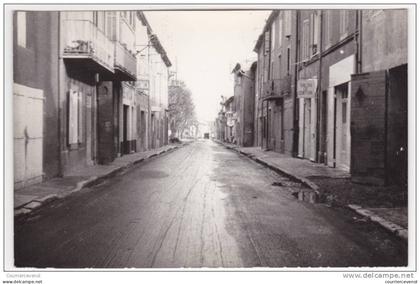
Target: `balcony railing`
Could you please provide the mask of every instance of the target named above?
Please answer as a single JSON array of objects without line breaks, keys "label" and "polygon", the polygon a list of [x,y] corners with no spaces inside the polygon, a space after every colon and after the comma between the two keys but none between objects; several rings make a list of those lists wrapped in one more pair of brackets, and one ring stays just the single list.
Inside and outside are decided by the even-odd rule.
[{"label": "balcony railing", "polygon": [[286,95],[291,93],[291,76],[289,75],[287,76],[286,76],[281,79],[273,79],[263,83],[263,92],[262,96],[265,97],[271,96],[274,97],[282,97]]},{"label": "balcony railing", "polygon": [[65,58],[90,58],[106,68],[113,71],[114,63],[114,43],[89,20],[64,20],[63,23],[64,45],[63,56]]},{"label": "balcony railing", "polygon": [[115,46],[115,68],[120,70],[128,75],[128,79],[136,80],[136,58],[134,54],[132,53],[125,47],[120,43],[116,41]]}]

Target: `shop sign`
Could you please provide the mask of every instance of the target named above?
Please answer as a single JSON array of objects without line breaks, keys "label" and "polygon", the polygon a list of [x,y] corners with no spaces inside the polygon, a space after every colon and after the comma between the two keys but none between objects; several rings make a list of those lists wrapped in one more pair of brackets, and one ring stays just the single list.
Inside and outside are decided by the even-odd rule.
[{"label": "shop sign", "polygon": [[302,80],[298,80],[297,89],[298,98],[314,98],[316,93],[317,85],[317,79],[300,79]]}]

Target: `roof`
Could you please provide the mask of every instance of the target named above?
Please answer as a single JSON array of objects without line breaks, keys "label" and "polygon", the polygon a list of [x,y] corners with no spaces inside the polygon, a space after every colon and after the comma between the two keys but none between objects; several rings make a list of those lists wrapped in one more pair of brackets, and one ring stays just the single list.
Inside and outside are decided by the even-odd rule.
[{"label": "roof", "polygon": [[168,57],[166,52],[161,43],[159,40],[158,36],[154,33],[147,19],[142,11],[137,11],[137,16],[138,18],[147,29],[147,33],[151,42],[153,46],[160,55],[166,66],[168,67],[172,66],[172,64]]},{"label": "roof", "polygon": [[273,10],[266,21],[266,23],[261,34],[259,36],[253,51],[256,52],[259,50],[264,39],[264,33],[270,29],[271,25],[276,17],[277,17],[280,11],[278,10]]}]

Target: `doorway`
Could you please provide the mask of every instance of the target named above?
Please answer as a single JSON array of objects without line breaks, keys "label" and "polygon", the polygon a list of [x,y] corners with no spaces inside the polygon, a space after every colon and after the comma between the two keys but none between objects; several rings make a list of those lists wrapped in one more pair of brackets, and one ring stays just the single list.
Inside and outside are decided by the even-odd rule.
[{"label": "doorway", "polygon": [[146,118],[145,111],[141,111],[140,119],[141,129],[140,128],[141,134],[141,151],[145,151],[146,149]]},{"label": "doorway", "polygon": [[127,154],[129,153],[129,149],[128,132],[128,126],[129,116],[128,118],[129,112],[129,106],[127,105],[123,105],[123,133],[122,150],[122,154]]},{"label": "doorway", "polygon": [[336,111],[335,120],[336,120],[335,127],[335,151],[336,167],[339,167],[349,171],[350,167],[350,141],[351,143],[350,134],[350,99],[348,93],[349,86],[348,83],[345,83],[335,87],[334,91],[336,100],[335,101],[336,106],[335,107]]}]

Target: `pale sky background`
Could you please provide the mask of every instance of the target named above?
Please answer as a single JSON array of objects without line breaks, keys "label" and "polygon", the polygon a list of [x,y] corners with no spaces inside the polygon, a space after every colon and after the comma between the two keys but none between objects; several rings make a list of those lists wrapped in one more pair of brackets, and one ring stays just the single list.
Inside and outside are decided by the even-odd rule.
[{"label": "pale sky background", "polygon": [[192,93],[196,108],[197,118],[201,121],[210,121],[215,119],[220,108],[221,95],[228,97],[233,96],[233,76],[231,72],[237,62],[242,63],[249,59],[249,66],[257,57],[253,50],[258,37],[262,31],[270,11],[156,11],[144,13],[153,30],[157,34],[173,65],[172,70],[177,67],[179,80],[183,80]]}]

